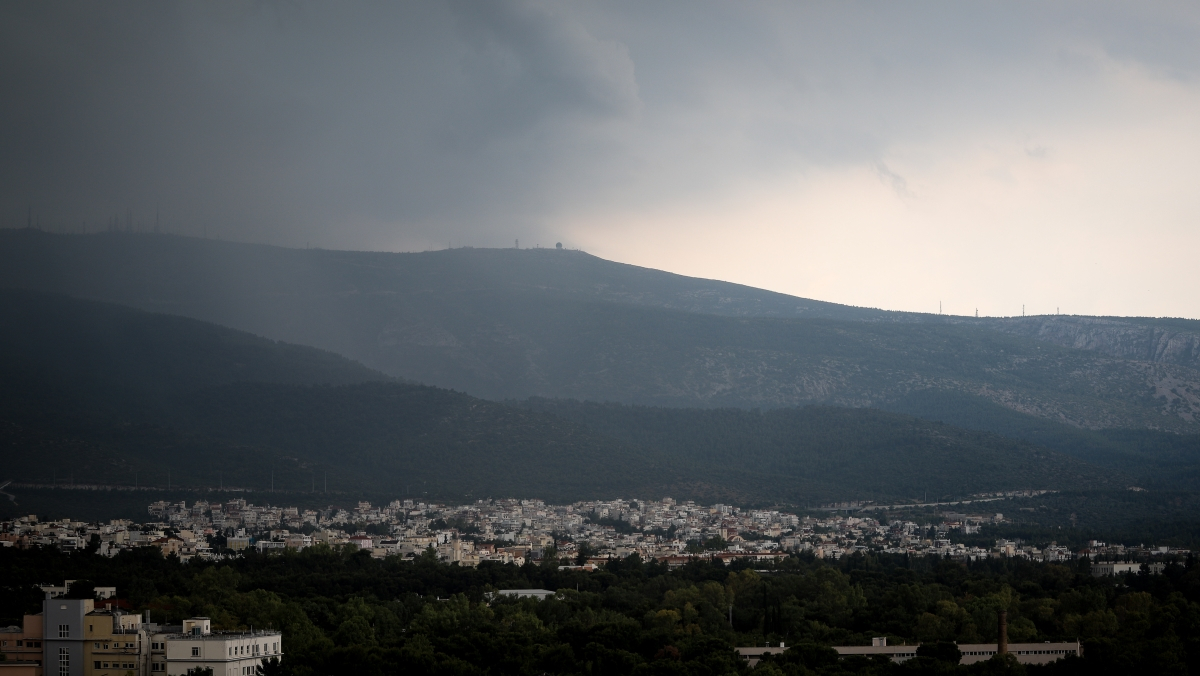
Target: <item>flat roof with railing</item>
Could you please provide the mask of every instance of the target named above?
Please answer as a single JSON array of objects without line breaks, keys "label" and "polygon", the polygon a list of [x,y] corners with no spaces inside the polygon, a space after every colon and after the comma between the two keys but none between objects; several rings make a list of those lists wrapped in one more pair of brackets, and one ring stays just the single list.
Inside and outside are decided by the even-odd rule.
[{"label": "flat roof with railing", "polygon": [[277,630],[255,630],[253,631],[215,631],[207,633],[201,633],[197,634],[180,632],[166,632],[154,634],[154,638],[185,639],[208,640],[224,640],[248,637],[258,637],[281,636],[281,632]]}]

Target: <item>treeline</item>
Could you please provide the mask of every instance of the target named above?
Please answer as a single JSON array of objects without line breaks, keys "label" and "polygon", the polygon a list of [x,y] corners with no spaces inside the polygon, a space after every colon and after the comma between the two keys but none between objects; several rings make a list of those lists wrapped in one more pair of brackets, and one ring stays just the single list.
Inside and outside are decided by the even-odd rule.
[{"label": "treeline", "polygon": [[986,526],[974,541],[991,542],[1000,537],[1017,537],[1042,544],[1054,541],[1075,548],[1085,546],[1090,539],[1132,545],[1168,545],[1200,550],[1200,493],[1180,491],[1074,491],[1048,494],[1026,499],[993,503],[994,511],[1002,511],[1009,522],[1003,526]]},{"label": "treeline", "polygon": [[[632,557],[610,563],[596,573],[562,570],[551,564],[517,566],[489,563],[473,569],[440,563],[429,554],[415,560],[375,559],[365,552],[315,547],[301,552],[184,564],[150,549],[127,552],[110,559],[86,553],[64,554],[56,550],[0,550],[0,623],[9,624],[40,608],[39,582],[76,578],[72,594],[87,595],[93,585],[113,585],[152,621],[176,623],[192,615],[209,616],[217,629],[270,626],[284,632],[284,671],[288,676],[415,674],[862,674],[950,673],[1058,674],[1200,674],[1200,569],[1195,558],[1169,567],[1164,575],[1101,579],[1090,576],[1087,562],[1065,565],[998,559],[967,563],[939,559],[855,554],[834,563],[796,555],[767,570],[697,561],[676,569]],[[1007,610],[1012,643],[1083,639],[1086,654],[1044,667],[1024,667],[999,660],[969,667],[958,665],[941,649],[897,667],[884,659],[836,659],[828,645],[869,644],[872,636],[887,636],[891,643],[995,642],[998,610]],[[793,649],[751,670],[732,649],[782,640]],[[546,601],[495,596],[496,589],[545,588],[559,593]]]}]

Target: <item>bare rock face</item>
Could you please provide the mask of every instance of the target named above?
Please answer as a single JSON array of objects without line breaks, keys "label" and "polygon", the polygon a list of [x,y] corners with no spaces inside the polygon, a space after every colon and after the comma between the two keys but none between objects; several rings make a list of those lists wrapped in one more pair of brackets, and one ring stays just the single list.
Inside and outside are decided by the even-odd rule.
[{"label": "bare rock face", "polygon": [[[1040,316],[1036,317],[989,320],[985,323],[991,328],[1067,347],[1090,350],[1125,359],[1182,365],[1192,368],[1200,368],[1200,331],[1173,328],[1167,324],[1171,320],[1152,320],[1081,317]],[[1200,323],[1181,320],[1182,325]]]},{"label": "bare rock face", "polygon": [[[1038,316],[983,320],[979,324],[999,331],[1064,347],[1090,351],[1116,358],[1108,373],[1089,375],[1094,382],[1112,381],[1115,373],[1125,371],[1127,384],[1139,379],[1133,372],[1142,372],[1148,398],[1153,400],[1164,418],[1160,424],[1143,422],[1152,427],[1171,427],[1171,419],[1193,425],[1200,421],[1200,323],[1188,320],[1060,316]],[[1103,420],[1091,417],[1066,414],[1062,411],[1024,410],[1030,407],[1003,400],[992,393],[982,394],[1007,407],[1045,417],[1056,418],[1085,427],[1123,426],[1129,424],[1122,420]]]}]

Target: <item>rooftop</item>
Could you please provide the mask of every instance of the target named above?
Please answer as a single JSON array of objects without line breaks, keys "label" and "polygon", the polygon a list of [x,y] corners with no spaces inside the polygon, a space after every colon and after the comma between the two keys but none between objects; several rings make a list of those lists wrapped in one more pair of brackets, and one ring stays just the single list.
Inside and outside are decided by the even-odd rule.
[{"label": "rooftop", "polygon": [[[281,632],[277,630],[229,631],[215,631],[208,633],[197,634],[185,633],[181,630],[177,631],[166,631],[155,634],[156,637],[165,637],[175,639],[210,640],[226,640],[244,637],[275,636],[281,636]],[[179,629],[177,626],[170,629]]]}]

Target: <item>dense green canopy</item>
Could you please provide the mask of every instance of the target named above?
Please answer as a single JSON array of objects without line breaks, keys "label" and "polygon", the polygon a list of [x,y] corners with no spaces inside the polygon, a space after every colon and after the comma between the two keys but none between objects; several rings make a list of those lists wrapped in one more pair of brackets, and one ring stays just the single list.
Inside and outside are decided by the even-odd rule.
[{"label": "dense green canopy", "polygon": [[[564,571],[551,564],[517,566],[489,563],[474,569],[439,563],[429,553],[415,560],[375,559],[365,552],[319,547],[296,553],[248,556],[218,563],[181,563],[152,549],[134,550],[110,559],[84,552],[0,549],[0,625],[19,622],[21,613],[38,611],[41,595],[34,584],[51,579],[78,579],[73,591],[86,593],[91,585],[113,585],[154,622],[177,622],[194,614],[212,617],[215,629],[273,626],[284,633],[283,673],[291,676],[405,674],[749,674],[751,670],[732,648],[783,642],[793,648],[758,665],[753,674],[1029,673],[1065,674],[1200,673],[1200,566],[1194,558],[1168,567],[1164,575],[1133,574],[1117,579],[1092,578],[1086,561],[1065,566],[999,558],[969,564],[933,558],[853,555],[835,562],[795,556],[766,571],[697,561],[676,569],[634,557],[612,562],[597,572]],[[1010,642],[1083,639],[1086,655],[1044,667],[1020,667],[997,661],[971,666],[954,666],[941,642],[995,642],[998,610],[1008,610]],[[825,645],[868,644],[873,636],[887,636],[892,643],[926,643],[922,656],[902,666],[865,658],[839,660]],[[544,601],[490,596],[488,592],[506,588],[544,588],[560,592]]]}]

